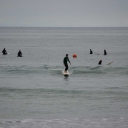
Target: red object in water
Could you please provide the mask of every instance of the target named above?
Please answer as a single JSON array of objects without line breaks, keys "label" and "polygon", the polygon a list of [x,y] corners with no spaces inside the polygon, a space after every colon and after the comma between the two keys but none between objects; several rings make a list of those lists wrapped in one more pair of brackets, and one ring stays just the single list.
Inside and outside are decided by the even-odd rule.
[{"label": "red object in water", "polygon": [[71,55],[74,57],[72,58],[77,58],[77,55],[75,54]]}]

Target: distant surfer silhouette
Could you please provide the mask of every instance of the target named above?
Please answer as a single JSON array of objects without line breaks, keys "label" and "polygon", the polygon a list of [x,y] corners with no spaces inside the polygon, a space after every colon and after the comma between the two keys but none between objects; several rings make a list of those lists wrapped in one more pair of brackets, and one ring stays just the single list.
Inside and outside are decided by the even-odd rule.
[{"label": "distant surfer silhouette", "polygon": [[7,55],[7,52],[5,48],[4,48],[2,52],[4,54],[2,55]]},{"label": "distant surfer silhouette", "polygon": [[90,54],[93,54],[93,52],[90,48]]},{"label": "distant surfer silhouette", "polygon": [[22,53],[20,49],[17,56],[18,57],[22,57]]},{"label": "distant surfer silhouette", "polygon": [[104,55],[107,55],[107,53],[105,49],[104,51]]},{"label": "distant surfer silhouette", "polygon": [[68,63],[66,62],[69,62],[71,66],[71,63],[68,57],[68,55],[67,53],[65,58],[64,56],[63,62],[65,67],[65,72],[67,72],[68,68]]},{"label": "distant surfer silhouette", "polygon": [[100,60],[98,64],[101,65],[102,64],[102,60]]}]

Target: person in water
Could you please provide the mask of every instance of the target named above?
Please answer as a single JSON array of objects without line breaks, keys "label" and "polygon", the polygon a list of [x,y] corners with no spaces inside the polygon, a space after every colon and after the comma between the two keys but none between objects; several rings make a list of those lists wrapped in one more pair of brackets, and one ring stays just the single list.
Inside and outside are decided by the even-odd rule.
[{"label": "person in water", "polygon": [[20,49],[17,56],[18,57],[22,57],[22,53]]},{"label": "person in water", "polygon": [[5,48],[4,48],[2,52],[4,54],[2,55],[7,55],[7,52]]},{"label": "person in water", "polygon": [[104,55],[107,55],[107,53],[105,49],[104,51]]},{"label": "person in water", "polygon": [[93,54],[93,52],[90,48],[90,54]]},{"label": "person in water", "polygon": [[68,57],[68,55],[67,53],[65,58],[64,56],[63,62],[65,67],[65,72],[67,72],[68,68],[68,63],[66,62],[69,62],[71,66],[71,63]]},{"label": "person in water", "polygon": [[102,64],[102,60],[100,60],[98,64],[101,65]]}]

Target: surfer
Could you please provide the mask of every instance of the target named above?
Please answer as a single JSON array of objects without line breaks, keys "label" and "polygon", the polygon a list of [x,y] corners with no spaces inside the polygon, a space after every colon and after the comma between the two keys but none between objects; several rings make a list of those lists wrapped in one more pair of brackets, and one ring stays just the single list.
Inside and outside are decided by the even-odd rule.
[{"label": "surfer", "polygon": [[93,54],[93,52],[90,48],[90,54]]},{"label": "surfer", "polygon": [[104,55],[107,55],[107,53],[105,49],[104,51]]},{"label": "surfer", "polygon": [[98,64],[101,65],[102,64],[102,60],[100,60]]},{"label": "surfer", "polygon": [[7,54],[7,53],[6,49],[4,48],[2,52],[4,56],[5,55]]},{"label": "surfer", "polygon": [[65,67],[65,72],[67,72],[68,68],[68,63],[66,62],[69,62],[71,66],[71,63],[68,57],[68,55],[67,53],[65,58],[64,56],[63,62]]},{"label": "surfer", "polygon": [[22,57],[22,53],[20,49],[17,56],[18,57]]}]

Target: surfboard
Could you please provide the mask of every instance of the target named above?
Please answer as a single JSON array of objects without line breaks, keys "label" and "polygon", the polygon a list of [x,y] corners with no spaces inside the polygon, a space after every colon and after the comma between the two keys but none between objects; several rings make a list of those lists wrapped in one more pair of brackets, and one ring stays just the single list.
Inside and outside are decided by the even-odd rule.
[{"label": "surfboard", "polygon": [[114,61],[111,62],[106,65],[109,65],[113,63]]},{"label": "surfboard", "polygon": [[4,55],[9,55],[10,53],[5,54],[1,53]]},{"label": "surfboard", "polygon": [[16,56],[19,57],[24,57],[22,56]]},{"label": "surfboard", "polygon": [[69,76],[69,71],[65,72],[63,69],[62,74],[65,76]]}]

